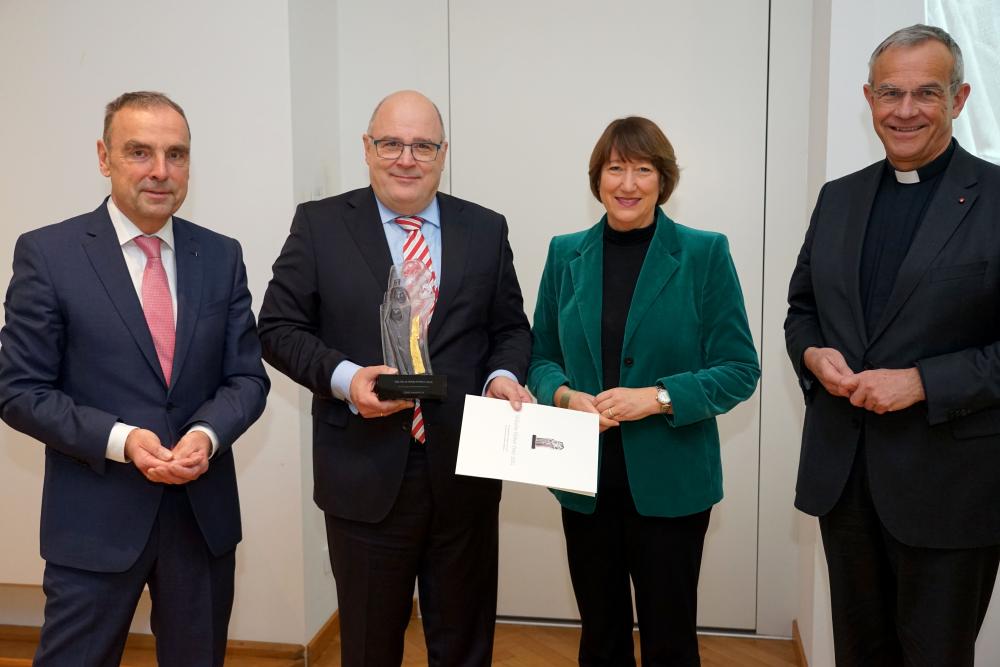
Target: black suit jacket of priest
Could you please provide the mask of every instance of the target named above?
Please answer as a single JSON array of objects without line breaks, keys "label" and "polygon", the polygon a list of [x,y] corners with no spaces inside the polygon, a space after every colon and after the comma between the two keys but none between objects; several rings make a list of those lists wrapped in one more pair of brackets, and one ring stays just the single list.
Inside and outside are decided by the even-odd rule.
[{"label": "black suit jacket of priest", "polygon": [[[818,517],[830,512],[844,489],[860,439],[864,437],[871,495],[883,524],[895,538],[914,547],[963,548],[1000,544],[1000,167],[974,157],[958,145],[928,205],[878,322],[866,327],[859,287],[859,270],[866,229],[885,161],[826,184],[820,193],[790,285],[789,312],[785,324],[787,347],[805,396],[806,410],[795,506]],[[826,392],[801,361],[803,353],[810,346],[839,349],[852,369],[918,367],[927,399],[901,411],[877,415]]]}]

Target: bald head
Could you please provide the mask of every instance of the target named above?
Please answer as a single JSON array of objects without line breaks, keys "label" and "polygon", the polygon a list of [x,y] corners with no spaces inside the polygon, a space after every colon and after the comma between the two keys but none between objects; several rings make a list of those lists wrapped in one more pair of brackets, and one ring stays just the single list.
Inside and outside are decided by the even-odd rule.
[{"label": "bald head", "polygon": [[[368,131],[363,137],[365,152],[372,187],[378,200],[398,215],[417,215],[427,207],[436,195],[446,158],[448,145],[444,137],[443,123],[438,108],[425,96],[418,92],[407,90],[390,94],[377,105],[370,121]],[[419,148],[416,158],[414,152],[415,144]],[[378,146],[389,147],[380,151]]]},{"label": "bald head", "polygon": [[400,105],[417,108],[426,107],[433,110],[440,132],[435,142],[439,143],[444,141],[445,135],[442,116],[437,106],[428,98],[420,92],[412,90],[402,90],[390,94],[381,100],[374,109],[368,125],[368,135],[377,136],[373,131],[381,111],[388,106],[388,111],[393,111],[396,105]]}]

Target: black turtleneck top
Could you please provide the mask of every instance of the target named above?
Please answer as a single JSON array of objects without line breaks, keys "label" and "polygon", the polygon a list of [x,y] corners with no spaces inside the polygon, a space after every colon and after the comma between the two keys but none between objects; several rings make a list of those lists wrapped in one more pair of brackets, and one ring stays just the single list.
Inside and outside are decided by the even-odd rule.
[{"label": "black turtleneck top", "polygon": [[[601,346],[604,390],[619,387],[625,328],[632,297],[650,242],[655,232],[656,222],[655,218],[652,224],[644,228],[622,232],[614,230],[605,222],[603,242],[603,286]],[[598,496],[603,492],[628,490],[628,485],[620,429],[614,428],[604,432]]]}]

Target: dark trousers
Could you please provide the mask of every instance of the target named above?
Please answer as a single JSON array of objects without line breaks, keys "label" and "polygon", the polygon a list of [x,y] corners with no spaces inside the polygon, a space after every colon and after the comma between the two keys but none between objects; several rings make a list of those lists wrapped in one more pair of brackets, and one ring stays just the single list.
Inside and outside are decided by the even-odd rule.
[{"label": "dark trousers", "polygon": [[344,667],[397,667],[402,663],[404,634],[410,618],[415,581],[418,588],[429,666],[487,666],[491,664],[497,599],[498,536],[498,505],[491,502],[487,508],[435,507],[431,494],[425,446],[412,444],[400,493],[387,518],[375,524],[347,520],[326,514],[331,559],[338,595]]},{"label": "dark trousers", "polygon": [[144,585],[148,583],[152,602],[151,625],[156,638],[157,662],[164,667],[206,667],[223,665],[234,589],[235,550],[216,559],[209,551],[192,512],[184,486],[166,486],[148,542],[134,566],[122,573],[97,573],[46,563],[42,587],[46,596],[45,617],[38,649],[33,664],[37,667],[117,667],[120,663],[131,621]]},{"label": "dark trousers", "polygon": [[587,515],[562,508],[562,515],[571,577],[582,623],[579,663],[582,667],[601,666],[615,667],[634,666],[632,594],[629,585],[630,577],[635,590],[635,605],[639,623],[642,666],[700,666],[696,628],[698,583],[704,542],[711,509],[693,515],[674,518],[640,516],[636,510],[629,491],[625,491],[600,494],[595,514]]},{"label": "dark trousers", "polygon": [[870,491],[864,446],[860,444],[854,465],[842,496],[832,511],[819,520],[829,570],[836,663],[839,667],[971,667],[974,663],[975,641],[986,614],[1000,561],[1000,547],[968,549],[936,549],[908,546],[895,539],[880,522]]}]

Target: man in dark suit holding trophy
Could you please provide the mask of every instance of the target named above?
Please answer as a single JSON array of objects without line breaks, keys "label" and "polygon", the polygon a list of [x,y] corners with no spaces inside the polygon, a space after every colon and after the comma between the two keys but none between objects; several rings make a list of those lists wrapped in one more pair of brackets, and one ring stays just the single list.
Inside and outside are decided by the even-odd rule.
[{"label": "man in dark suit holding trophy", "polygon": [[[437,192],[448,148],[440,113],[432,102],[415,91],[400,91],[380,101],[362,138],[372,186],[299,206],[263,302],[259,327],[266,361],[313,392],[315,501],[326,514],[332,566],[337,583],[345,665],[400,665],[404,634],[410,616],[414,581],[418,584],[428,653],[440,664],[490,665],[496,612],[499,481],[454,475],[465,394],[480,394],[509,400],[516,407],[531,397],[522,386],[530,356],[530,336],[503,216],[472,203]],[[448,379],[443,400],[381,400],[374,390],[377,377],[396,371],[383,363],[381,311],[392,265],[431,274],[435,295],[423,319],[432,372]]]}]

